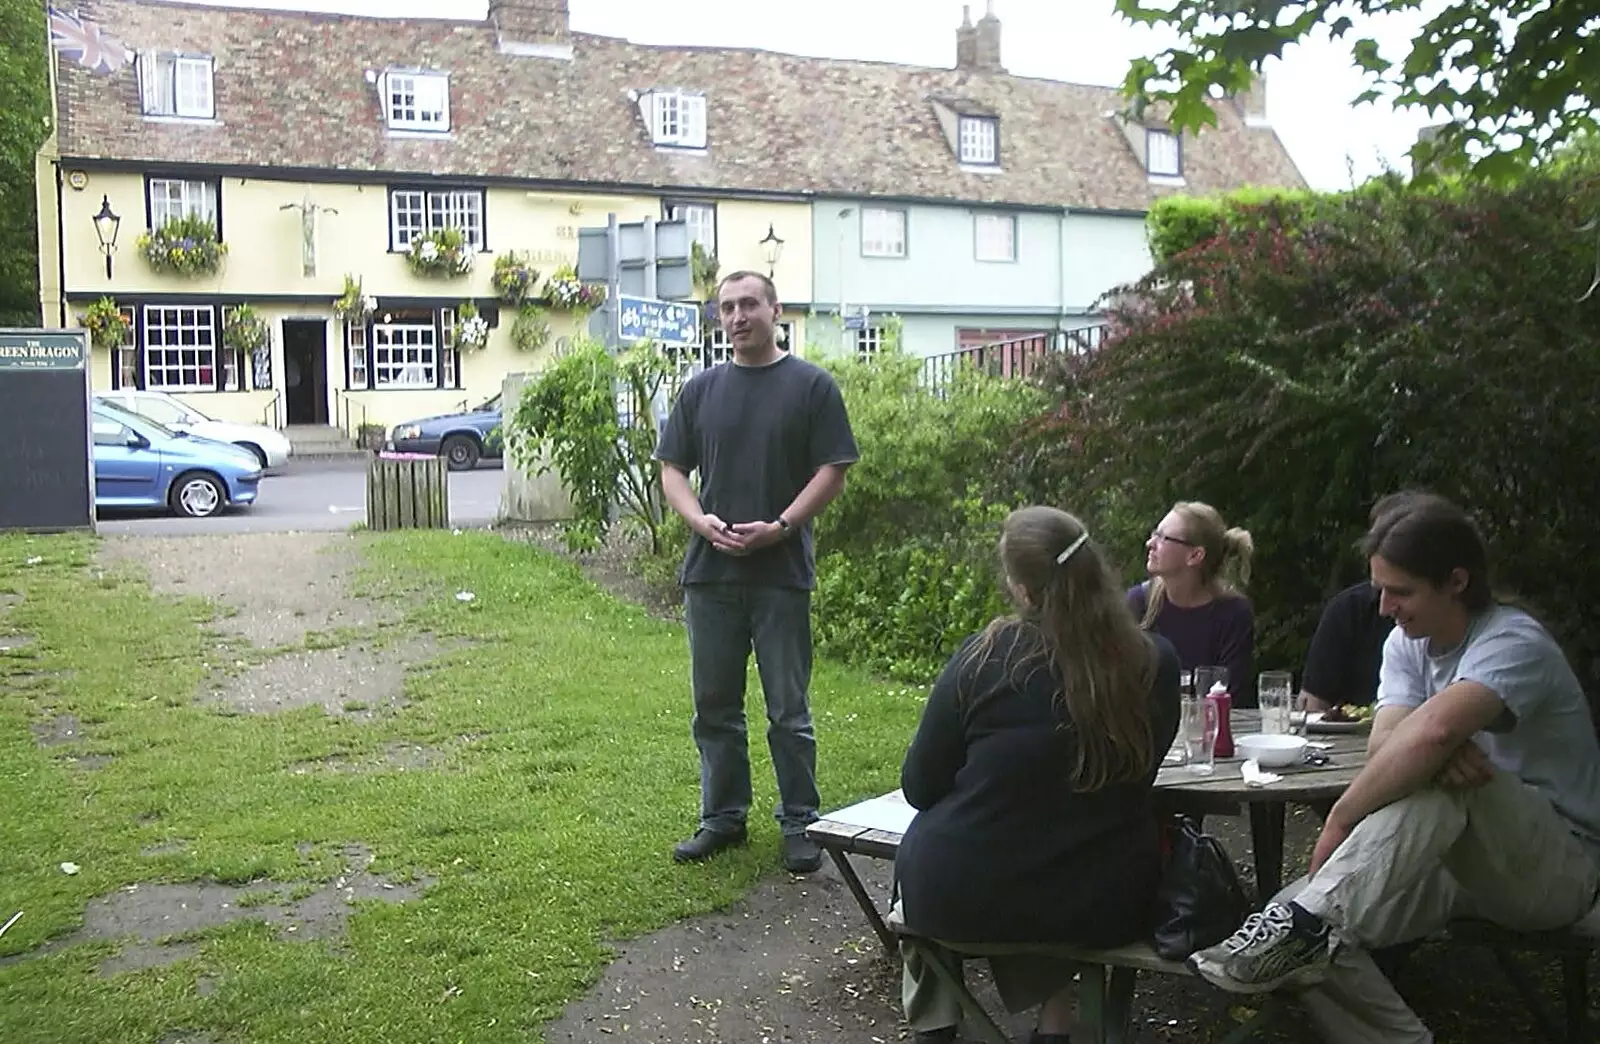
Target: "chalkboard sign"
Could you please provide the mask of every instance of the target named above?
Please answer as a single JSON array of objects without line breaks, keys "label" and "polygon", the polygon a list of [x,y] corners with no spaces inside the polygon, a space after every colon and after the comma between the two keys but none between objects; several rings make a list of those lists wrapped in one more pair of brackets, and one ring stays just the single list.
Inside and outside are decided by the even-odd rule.
[{"label": "chalkboard sign", "polygon": [[0,448],[0,530],[21,529],[36,531],[94,528],[93,485],[90,427],[87,333],[81,331],[0,329]]}]

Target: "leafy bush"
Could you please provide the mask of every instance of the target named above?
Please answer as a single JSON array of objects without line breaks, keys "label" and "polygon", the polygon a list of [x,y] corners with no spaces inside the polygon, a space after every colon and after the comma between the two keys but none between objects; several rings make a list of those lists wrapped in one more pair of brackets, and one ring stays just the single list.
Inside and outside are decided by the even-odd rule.
[{"label": "leafy bush", "polygon": [[[1463,186],[1417,194],[1391,180],[1308,207],[1264,206],[1172,257],[1118,297],[1110,340],[1088,360],[1061,360],[1048,375],[1056,404],[1012,462],[1034,498],[1078,503],[1110,497],[1124,517],[1152,522],[1178,497],[1208,500],[1255,536],[1259,661],[1264,666],[1298,666],[1324,598],[1365,568],[1353,546],[1377,497],[1400,488],[1428,488],[1456,499],[1477,516],[1491,540],[1502,583],[1532,600],[1592,680],[1600,641],[1589,592],[1593,518],[1600,517],[1600,488],[1582,478],[1599,466],[1600,294],[1581,299],[1595,274],[1595,230],[1578,234],[1581,217],[1600,213],[1600,179],[1580,168],[1500,189]],[[1133,526],[1122,552],[1133,559]]]}]

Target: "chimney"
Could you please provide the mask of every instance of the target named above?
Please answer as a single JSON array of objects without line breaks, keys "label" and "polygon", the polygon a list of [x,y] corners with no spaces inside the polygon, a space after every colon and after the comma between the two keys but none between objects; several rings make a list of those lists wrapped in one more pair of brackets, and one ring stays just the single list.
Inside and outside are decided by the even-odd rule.
[{"label": "chimney", "polygon": [[963,21],[956,34],[957,46],[956,69],[970,71],[976,68],[977,60],[977,30],[973,27],[970,17],[970,6],[963,5]]},{"label": "chimney", "polygon": [[979,21],[976,30],[977,39],[975,68],[980,71],[994,73],[1005,73],[1001,60],[1001,24],[994,12],[994,0],[988,0],[985,16]]},{"label": "chimney", "polygon": [[1270,127],[1267,109],[1267,79],[1265,73],[1258,73],[1252,77],[1250,84],[1245,90],[1235,93],[1232,97],[1233,103],[1247,127]]},{"label": "chimney", "polygon": [[502,51],[513,53],[530,53],[529,48],[564,47],[570,45],[568,0],[488,0],[488,21],[498,32]]}]

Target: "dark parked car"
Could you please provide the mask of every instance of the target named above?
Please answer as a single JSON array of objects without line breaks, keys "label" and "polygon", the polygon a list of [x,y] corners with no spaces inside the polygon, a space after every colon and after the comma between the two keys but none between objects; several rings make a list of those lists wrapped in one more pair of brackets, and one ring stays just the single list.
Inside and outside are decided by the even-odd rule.
[{"label": "dark parked car", "polygon": [[399,452],[445,456],[450,470],[471,470],[481,458],[499,458],[503,451],[503,440],[501,436],[501,398],[498,394],[474,410],[425,418],[396,425],[390,433],[386,448]]}]

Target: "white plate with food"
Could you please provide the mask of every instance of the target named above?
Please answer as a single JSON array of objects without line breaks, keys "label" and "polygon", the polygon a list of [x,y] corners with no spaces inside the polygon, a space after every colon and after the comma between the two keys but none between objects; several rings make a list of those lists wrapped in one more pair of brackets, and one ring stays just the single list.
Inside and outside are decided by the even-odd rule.
[{"label": "white plate with food", "polygon": [[1371,706],[1357,706],[1352,705],[1333,708],[1326,712],[1312,712],[1306,716],[1306,732],[1311,733],[1327,733],[1331,734],[1356,733],[1367,731],[1371,729],[1374,710]]}]

